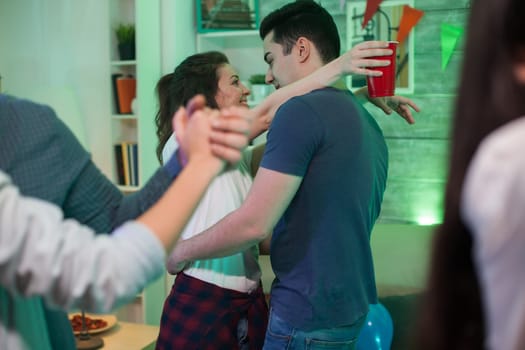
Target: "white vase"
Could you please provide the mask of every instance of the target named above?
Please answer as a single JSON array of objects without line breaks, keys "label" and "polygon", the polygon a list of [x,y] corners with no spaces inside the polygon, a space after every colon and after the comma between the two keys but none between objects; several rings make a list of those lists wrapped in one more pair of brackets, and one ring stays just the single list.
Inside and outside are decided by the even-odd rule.
[{"label": "white vase", "polygon": [[136,98],[134,98],[131,103],[131,109],[133,115],[134,113],[135,117],[138,113],[138,102]]}]

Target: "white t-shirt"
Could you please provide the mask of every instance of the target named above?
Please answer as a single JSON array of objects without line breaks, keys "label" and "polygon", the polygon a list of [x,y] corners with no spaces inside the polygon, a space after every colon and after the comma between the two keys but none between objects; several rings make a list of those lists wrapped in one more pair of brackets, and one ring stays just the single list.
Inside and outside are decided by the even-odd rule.
[{"label": "white t-shirt", "polygon": [[[182,233],[181,239],[187,239],[209,228],[228,214],[240,207],[247,195],[253,181],[250,171],[252,150],[248,149],[243,152],[243,156],[236,169],[225,172],[214,178]],[[190,266],[184,270],[185,274],[220,287],[247,293],[258,287],[261,275],[261,271],[258,262],[258,246],[254,246],[246,251],[222,258],[193,261]],[[178,147],[173,134],[163,148],[162,159],[169,159]]]},{"label": "white t-shirt", "polygon": [[471,163],[465,178],[464,189],[462,196],[462,213],[464,221],[471,229],[473,236],[473,257],[480,281],[488,331],[486,343],[489,349],[525,349],[525,275],[523,271],[525,262],[525,118],[520,118],[500,128],[489,135],[481,144]]}]

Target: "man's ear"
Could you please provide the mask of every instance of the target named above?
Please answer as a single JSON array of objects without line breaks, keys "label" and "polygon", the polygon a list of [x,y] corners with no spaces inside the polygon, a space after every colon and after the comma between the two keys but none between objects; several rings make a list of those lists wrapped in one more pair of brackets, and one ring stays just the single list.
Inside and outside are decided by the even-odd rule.
[{"label": "man's ear", "polygon": [[311,42],[307,39],[304,37],[299,37],[295,44],[297,52],[297,56],[300,63],[303,63],[308,60],[309,57],[311,53]]}]

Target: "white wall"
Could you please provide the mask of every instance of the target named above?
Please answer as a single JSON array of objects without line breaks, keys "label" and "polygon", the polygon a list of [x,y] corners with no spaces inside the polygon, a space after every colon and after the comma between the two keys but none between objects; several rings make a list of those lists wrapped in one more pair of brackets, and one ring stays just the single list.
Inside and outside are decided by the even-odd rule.
[{"label": "white wall", "polygon": [[93,152],[96,161],[106,173],[110,173],[111,153],[107,150],[98,148],[108,144],[110,135],[107,111],[109,111],[110,93],[108,81],[109,65],[108,5],[106,1],[34,0],[20,0],[12,1],[0,0],[0,74],[3,78],[3,91],[10,94],[35,100],[52,105],[62,119],[67,122],[87,148]]},{"label": "white wall", "polygon": [[195,33],[196,24],[195,17],[195,2],[187,0],[161,0],[161,17],[162,69],[162,73],[165,74],[172,72],[177,65],[186,57],[196,52]]},{"label": "white wall", "polygon": [[[2,91],[17,96],[27,98],[51,105],[60,117],[65,120],[87,149],[91,151],[94,160],[106,175],[112,176],[112,152],[108,147],[111,143],[110,119],[111,103],[111,93],[109,79],[110,42],[109,9],[108,0],[75,1],[67,0],[0,0],[0,76],[2,76]],[[169,73],[185,57],[195,52],[195,33],[194,2],[189,0],[161,0],[161,30],[162,74]],[[152,133],[151,142],[156,142],[156,136]]]}]

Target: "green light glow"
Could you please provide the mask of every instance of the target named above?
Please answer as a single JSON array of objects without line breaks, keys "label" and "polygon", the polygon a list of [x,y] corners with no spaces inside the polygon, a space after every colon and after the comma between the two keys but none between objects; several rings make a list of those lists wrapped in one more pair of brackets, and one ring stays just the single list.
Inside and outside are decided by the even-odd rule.
[{"label": "green light glow", "polygon": [[418,225],[422,225],[424,226],[438,224],[440,221],[436,216],[432,215],[421,215],[416,218],[416,223],[417,221]]}]

